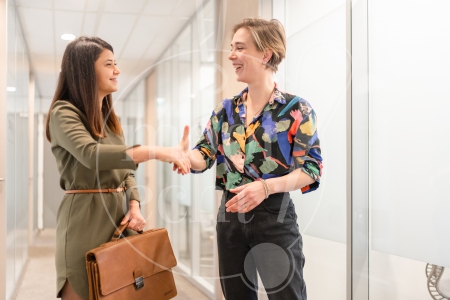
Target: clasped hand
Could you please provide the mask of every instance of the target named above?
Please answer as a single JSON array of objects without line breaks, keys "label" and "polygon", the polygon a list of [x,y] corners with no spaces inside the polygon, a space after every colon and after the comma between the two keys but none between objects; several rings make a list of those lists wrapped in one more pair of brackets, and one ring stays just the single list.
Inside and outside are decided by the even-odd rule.
[{"label": "clasped hand", "polygon": [[265,198],[265,192],[263,184],[260,182],[256,181],[251,183],[243,185],[233,189],[230,189],[230,192],[237,194],[232,198],[225,204],[227,212],[231,212],[235,213],[237,212],[241,213],[245,213],[250,211],[260,204]]},{"label": "clasped hand", "polygon": [[121,225],[126,224],[128,221],[128,225],[127,228],[134,230],[138,232],[143,230],[146,224],[146,220],[143,217],[140,211],[139,202],[136,200],[131,200],[130,203],[130,208],[121,222]]},{"label": "clasped hand", "polygon": [[180,174],[184,175],[190,173],[191,165],[188,155],[189,141],[188,137],[189,135],[189,126],[185,126],[183,135],[182,139],[178,145],[174,147],[170,148],[171,153],[170,154],[170,162],[174,162],[173,169],[174,171],[177,170],[179,175]]}]

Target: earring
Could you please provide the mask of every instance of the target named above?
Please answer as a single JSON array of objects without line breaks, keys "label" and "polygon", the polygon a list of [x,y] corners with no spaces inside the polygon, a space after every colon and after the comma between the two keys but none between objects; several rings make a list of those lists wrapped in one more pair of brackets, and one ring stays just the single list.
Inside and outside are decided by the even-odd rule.
[{"label": "earring", "polygon": [[263,61],[263,64],[262,66],[265,70],[266,66],[266,63],[268,62]]}]

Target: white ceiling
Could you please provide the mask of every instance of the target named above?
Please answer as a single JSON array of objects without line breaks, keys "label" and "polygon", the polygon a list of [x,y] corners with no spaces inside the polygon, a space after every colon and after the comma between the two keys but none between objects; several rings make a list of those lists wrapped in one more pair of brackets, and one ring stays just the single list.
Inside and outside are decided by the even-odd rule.
[{"label": "white ceiling", "polygon": [[36,85],[36,96],[42,99],[52,98],[55,90],[63,53],[68,42],[61,39],[61,35],[65,33],[71,33],[78,37],[82,35],[100,37],[113,46],[116,59],[121,72],[119,79],[119,91],[127,90],[140,74],[154,64],[168,46],[187,23],[191,17],[202,4],[204,0],[15,0],[18,10],[30,56],[32,69],[34,73]]}]

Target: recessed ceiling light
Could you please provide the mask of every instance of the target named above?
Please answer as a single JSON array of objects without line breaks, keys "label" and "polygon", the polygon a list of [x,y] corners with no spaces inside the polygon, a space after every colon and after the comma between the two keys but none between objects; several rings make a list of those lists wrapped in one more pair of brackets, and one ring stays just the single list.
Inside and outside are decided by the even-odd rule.
[{"label": "recessed ceiling light", "polygon": [[14,87],[7,87],[7,91],[10,92],[15,92],[16,90],[16,88]]},{"label": "recessed ceiling light", "polygon": [[61,34],[61,39],[68,41],[71,41],[75,39],[76,38],[75,35],[71,34],[63,34],[62,36]]}]

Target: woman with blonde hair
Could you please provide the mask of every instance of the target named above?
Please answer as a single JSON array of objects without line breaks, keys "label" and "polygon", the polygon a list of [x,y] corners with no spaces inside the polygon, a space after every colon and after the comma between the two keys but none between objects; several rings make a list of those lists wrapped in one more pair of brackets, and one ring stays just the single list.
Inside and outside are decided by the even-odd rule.
[{"label": "woman with blonde hair", "polygon": [[294,205],[288,192],[299,189],[304,193],[313,191],[319,187],[322,165],[322,160],[317,130],[317,117],[310,104],[302,98],[280,91],[273,79],[273,74],[285,56],[286,42],[284,29],[279,21],[251,18],[234,25],[229,59],[234,67],[237,81],[246,83],[247,87],[234,97],[225,99],[215,108],[203,134],[194,149],[188,152],[193,172],[203,172],[217,161],[216,176],[216,187],[224,191],[218,215],[217,232],[221,286],[226,299],[235,300],[257,299],[257,270],[260,276],[269,299],[306,299],[306,289],[303,274],[304,257],[302,251],[302,240],[298,227]]},{"label": "woman with blonde hair", "polygon": [[[112,46],[99,38],[80,37],[68,44],[63,57],[58,85],[47,117],[46,133],[60,173],[60,186],[65,192],[57,214],[56,253],[57,287],[57,296],[65,300],[89,299],[89,293],[85,260],[86,252],[109,241],[117,225],[128,223],[128,230],[141,231],[147,223],[140,211],[139,196],[132,171],[136,169],[139,163],[152,159],[174,163],[183,175],[189,172],[190,163],[185,152],[180,146],[169,148],[150,146],[125,147],[122,128],[118,118],[114,111],[111,93],[117,91],[118,77],[120,72],[116,65]],[[188,132],[186,127],[182,141],[186,143]]]}]

